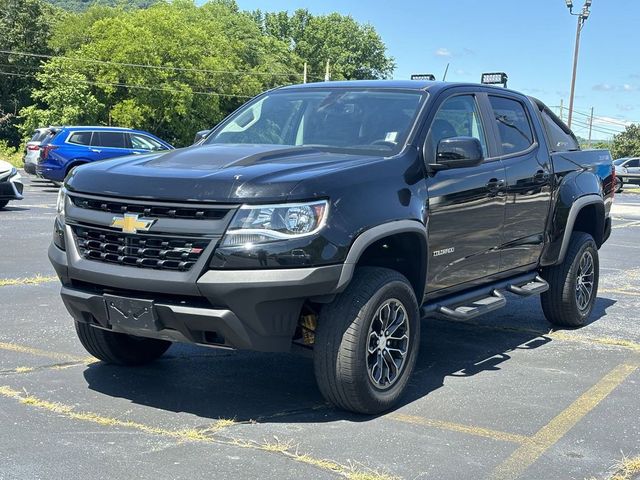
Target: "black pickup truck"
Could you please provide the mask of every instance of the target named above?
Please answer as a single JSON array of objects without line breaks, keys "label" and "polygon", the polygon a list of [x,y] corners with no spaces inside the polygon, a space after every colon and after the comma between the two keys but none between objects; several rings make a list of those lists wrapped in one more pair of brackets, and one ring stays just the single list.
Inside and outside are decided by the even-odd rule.
[{"label": "black pickup truck", "polygon": [[500,87],[423,81],[351,81],[289,86],[266,92],[239,108],[193,147],[95,163],[74,170],[61,190],[49,256],[62,282],[61,298],[74,319],[80,341],[91,354],[104,361],[130,366],[158,359],[173,342],[270,352],[297,350],[312,352],[316,379],[325,398],[339,407],[360,413],[376,413],[391,408],[405,389],[418,355],[421,318],[435,315],[463,321],[505,306],[508,293],[523,296],[540,294],[545,317],[555,325],[580,327],[591,313],[598,287],[598,249],[609,236],[615,175],[609,151],[581,151],[573,133],[540,101]]}]

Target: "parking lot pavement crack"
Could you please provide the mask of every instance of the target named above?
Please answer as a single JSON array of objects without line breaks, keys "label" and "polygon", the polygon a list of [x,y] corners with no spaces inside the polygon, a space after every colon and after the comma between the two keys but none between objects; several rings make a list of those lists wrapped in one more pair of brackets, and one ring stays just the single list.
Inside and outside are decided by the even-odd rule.
[{"label": "parking lot pavement crack", "polygon": [[175,430],[153,426],[130,420],[125,420],[108,417],[92,412],[78,411],[72,406],[67,405],[38,398],[23,391],[17,390],[8,386],[0,386],[0,397],[12,399],[24,405],[56,414],[69,419],[97,424],[102,426],[131,429],[142,433],[161,436],[173,439],[180,443],[187,442],[224,445],[250,449],[284,456],[296,462],[308,465],[337,475],[352,480],[399,480],[396,476],[365,467],[356,461],[346,465],[331,460],[317,458],[305,453],[299,453],[299,447],[292,441],[283,441],[276,437],[272,440],[260,442],[229,437],[219,438],[214,435],[236,424],[233,420],[221,419],[204,428],[191,428]]},{"label": "parking lot pavement crack", "polygon": [[622,363],[614,368],[599,381],[537,432],[523,443],[502,463],[492,472],[491,479],[496,480],[514,479],[520,476],[550,448],[555,444],[570,430],[602,401],[630,375],[640,367],[638,362]]}]

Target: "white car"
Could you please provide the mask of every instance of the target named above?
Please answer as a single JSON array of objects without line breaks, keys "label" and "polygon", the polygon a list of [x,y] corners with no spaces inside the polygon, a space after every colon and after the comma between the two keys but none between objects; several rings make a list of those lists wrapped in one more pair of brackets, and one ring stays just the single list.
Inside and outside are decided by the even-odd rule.
[{"label": "white car", "polygon": [[625,157],[614,160],[613,162],[615,169],[618,182],[616,191],[622,190],[624,184],[633,183],[640,184],[640,157]]},{"label": "white car", "polygon": [[21,181],[21,177],[15,167],[8,163],[0,160],[0,209],[4,208],[10,200],[23,200],[23,184]]},{"label": "white car", "polygon": [[51,128],[39,128],[34,131],[32,136],[25,146],[25,154],[23,158],[24,164],[24,169],[26,173],[36,175],[36,168],[40,153],[40,146],[43,140],[47,139],[47,136],[52,134]]}]

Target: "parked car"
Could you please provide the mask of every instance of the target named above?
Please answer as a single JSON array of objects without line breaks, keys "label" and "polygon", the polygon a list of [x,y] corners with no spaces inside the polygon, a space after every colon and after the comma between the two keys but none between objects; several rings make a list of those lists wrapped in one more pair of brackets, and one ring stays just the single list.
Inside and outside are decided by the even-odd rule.
[{"label": "parked car", "polygon": [[622,190],[623,186],[628,183],[635,184],[640,184],[640,157],[623,157],[613,161],[615,168],[618,181],[617,186],[617,191]]},{"label": "parked car", "polygon": [[614,171],[608,150],[581,151],[573,132],[542,102],[510,90],[491,86],[414,80],[330,82],[282,87],[260,95],[230,115],[197,146],[147,155],[144,162],[129,157],[85,166],[69,176],[60,192],[49,257],[62,283],[61,298],[74,319],[78,337],[89,353],[104,361],[122,365],[140,365],[160,357],[173,342],[272,352],[303,350],[313,355],[315,375],[322,395],[335,406],[361,413],[379,413],[395,405],[408,385],[420,345],[420,320],[426,314],[463,322],[506,306],[509,296],[541,295],[542,312],[552,324],[574,327],[586,325],[597,296],[599,269],[598,250],[610,235]]},{"label": "parked car", "polygon": [[19,200],[23,199],[23,186],[20,175],[15,167],[4,161],[0,161],[0,209],[4,208],[10,200]]},{"label": "parked car", "polygon": [[25,154],[23,158],[25,172],[31,174],[36,174],[36,168],[39,156],[41,143],[45,140],[47,136],[52,135],[51,127],[44,127],[36,129],[30,139],[25,146]]},{"label": "parked car", "polygon": [[170,150],[175,148],[166,142],[147,132],[124,128],[89,126],[67,126],[63,127],[53,127],[49,129],[51,133],[40,146],[40,154],[36,170],[38,176],[58,183],[62,182],[72,169],[80,165],[96,161],[134,154],[141,154],[155,151]]}]

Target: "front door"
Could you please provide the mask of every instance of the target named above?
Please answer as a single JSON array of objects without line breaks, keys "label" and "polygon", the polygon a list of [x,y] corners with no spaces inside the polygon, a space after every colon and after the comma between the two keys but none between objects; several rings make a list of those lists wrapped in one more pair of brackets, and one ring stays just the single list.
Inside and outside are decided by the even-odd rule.
[{"label": "front door", "polygon": [[477,97],[473,94],[460,94],[449,97],[442,103],[431,124],[425,144],[425,160],[429,163],[435,163],[438,142],[442,139],[459,136],[479,138],[485,153],[485,160],[480,166],[442,170],[433,173],[427,181],[429,218],[428,230],[429,240],[429,252],[427,285],[429,294],[435,291],[464,284],[471,286],[475,281],[499,271],[501,234],[504,223],[505,205],[505,170],[500,160],[489,157],[488,144]]}]

